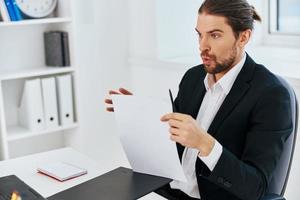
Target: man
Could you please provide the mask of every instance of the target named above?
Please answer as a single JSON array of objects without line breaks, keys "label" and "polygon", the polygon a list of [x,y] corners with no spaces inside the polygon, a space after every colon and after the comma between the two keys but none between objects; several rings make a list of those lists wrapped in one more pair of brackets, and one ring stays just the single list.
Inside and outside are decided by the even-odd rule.
[{"label": "man", "polygon": [[[159,189],[158,193],[170,199],[232,200],[258,200],[264,195],[282,151],[283,145],[292,130],[292,124],[289,93],[276,77],[263,66],[255,63],[245,52],[245,47],[251,36],[254,21],[260,19],[253,7],[244,0],[206,0],[199,9],[196,30],[199,36],[199,48],[203,64],[189,69],[183,77],[179,86],[179,90],[175,103],[177,113],[170,113],[162,116],[161,120],[170,124],[170,139],[176,142],[180,159],[188,182],[173,181],[169,186]],[[121,94],[132,94],[124,89],[120,89]],[[113,112],[112,106],[106,109]],[[107,99],[105,103],[113,103]],[[109,93],[119,93],[114,90]]]}]

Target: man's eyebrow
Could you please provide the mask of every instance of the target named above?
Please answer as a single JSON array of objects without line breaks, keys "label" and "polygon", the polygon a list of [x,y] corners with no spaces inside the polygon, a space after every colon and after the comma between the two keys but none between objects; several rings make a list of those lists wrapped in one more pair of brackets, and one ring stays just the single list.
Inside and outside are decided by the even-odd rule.
[{"label": "man's eyebrow", "polygon": [[[220,29],[214,29],[209,31],[206,33],[220,32],[224,33],[224,31]],[[196,27],[195,30],[199,35],[201,35],[200,31],[196,30],[198,29]]]},{"label": "man's eyebrow", "polygon": [[220,32],[224,33],[224,31],[220,29],[214,29],[212,30],[207,32],[207,33]]}]

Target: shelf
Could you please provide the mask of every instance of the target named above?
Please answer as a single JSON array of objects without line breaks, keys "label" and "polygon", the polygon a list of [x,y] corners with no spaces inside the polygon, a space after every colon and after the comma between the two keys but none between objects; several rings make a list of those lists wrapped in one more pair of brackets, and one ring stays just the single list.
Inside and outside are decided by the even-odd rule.
[{"label": "shelf", "polygon": [[7,140],[11,142],[12,141],[29,138],[37,136],[39,136],[47,134],[54,134],[57,132],[71,129],[76,128],[78,127],[78,123],[74,123],[74,124],[66,126],[61,126],[57,128],[53,129],[39,131],[37,132],[33,132],[28,129],[25,128],[20,126],[12,126],[8,127],[8,135]]},{"label": "shelf", "polygon": [[20,26],[25,25],[45,24],[56,23],[68,23],[72,21],[73,20],[69,17],[66,17],[62,18],[51,18],[35,19],[31,19],[18,21],[6,22],[0,22],[0,27]]},{"label": "shelf", "polygon": [[[63,31],[69,33],[68,37],[69,47],[70,63],[75,64],[73,53],[74,51],[74,40],[73,36],[74,30],[72,12],[73,8],[72,4],[73,0],[59,0],[54,11],[48,17],[35,19],[25,19],[18,21],[0,21],[0,45],[1,43],[0,54],[1,59],[0,66],[0,124],[1,128],[0,135],[0,160],[7,159],[51,149],[61,146],[70,141],[65,141],[64,134],[77,132],[75,128],[79,126],[77,115],[76,83],[75,76],[77,66],[74,65],[61,67],[54,67],[46,66],[46,59],[44,33],[51,31]],[[62,125],[55,128],[34,131],[19,124],[19,112],[20,104],[25,88],[25,81],[33,79],[38,79],[55,78],[62,75],[71,75],[71,86],[74,116],[74,120],[72,124],[66,126]],[[41,84],[37,95],[43,95],[46,88]],[[42,96],[43,104],[46,98]],[[53,104],[55,99],[50,99]],[[52,84],[52,92],[54,92]],[[60,111],[58,107],[56,111]]]},{"label": "shelf", "polygon": [[0,71],[0,81],[7,80],[19,79],[32,77],[39,76],[52,75],[64,73],[72,72],[74,71],[74,67],[44,67],[42,68],[38,68],[26,69],[11,71]]}]

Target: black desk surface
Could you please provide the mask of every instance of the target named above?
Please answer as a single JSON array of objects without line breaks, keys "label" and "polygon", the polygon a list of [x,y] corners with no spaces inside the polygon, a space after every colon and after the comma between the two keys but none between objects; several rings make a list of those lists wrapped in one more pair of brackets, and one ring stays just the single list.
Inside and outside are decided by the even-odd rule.
[{"label": "black desk surface", "polygon": [[130,200],[137,199],[171,182],[171,179],[155,176],[134,172],[130,169],[122,167],[118,168],[100,176],[66,190],[52,196],[47,199],[50,200],[83,200],[87,199],[96,200]]},{"label": "black desk surface", "polygon": [[10,200],[13,191],[17,191],[20,195],[22,199],[23,200],[46,200],[32,188],[15,175],[8,175],[10,176],[1,177],[0,180],[0,200]]}]

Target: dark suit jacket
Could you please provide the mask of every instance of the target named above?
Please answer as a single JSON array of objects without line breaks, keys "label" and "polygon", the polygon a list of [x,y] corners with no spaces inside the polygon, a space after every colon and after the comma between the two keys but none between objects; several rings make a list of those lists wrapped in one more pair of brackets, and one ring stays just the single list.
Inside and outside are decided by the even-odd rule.
[{"label": "dark suit jacket", "polygon": [[[223,152],[213,171],[210,171],[204,163],[198,157],[196,163],[196,175],[200,193],[202,199],[207,200],[256,200],[261,198],[265,192],[283,148],[283,144],[292,130],[292,125],[290,99],[288,91],[281,84],[274,74],[267,70],[264,66],[257,64],[247,55],[245,63],[233,85],[231,90],[225,99],[209,128],[208,133],[212,135],[223,147]],[[206,91],[203,81],[206,75],[203,65],[199,65],[188,70],[184,76],[179,86],[179,91],[175,103],[176,108],[178,112],[188,114],[196,118],[202,101]],[[182,157],[184,147],[177,143],[180,160]]]}]

